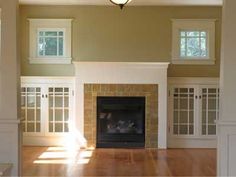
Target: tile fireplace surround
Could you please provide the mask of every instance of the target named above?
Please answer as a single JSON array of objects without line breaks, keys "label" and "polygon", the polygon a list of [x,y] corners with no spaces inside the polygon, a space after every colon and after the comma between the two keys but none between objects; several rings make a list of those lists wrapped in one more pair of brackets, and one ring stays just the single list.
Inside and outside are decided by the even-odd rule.
[{"label": "tile fireplace surround", "polygon": [[97,96],[130,96],[134,97],[138,96],[142,96],[146,98],[145,119],[145,148],[157,148],[158,146],[157,142],[158,138],[158,85],[154,85],[148,84],[147,85],[141,84],[102,84],[85,84],[84,87],[84,136],[87,141],[87,145],[95,147],[96,145],[96,132],[97,122],[96,124],[97,116]]},{"label": "tile fireplace surround", "polygon": [[146,99],[145,134],[146,132],[145,141],[145,148],[156,148],[163,149],[167,148],[167,69],[169,63],[165,63],[121,62],[74,62],[76,73],[76,84],[75,89],[76,97],[75,102],[76,108],[75,116],[77,129],[84,141],[80,141],[80,146],[91,146],[96,147],[96,102],[97,96],[144,96]]}]

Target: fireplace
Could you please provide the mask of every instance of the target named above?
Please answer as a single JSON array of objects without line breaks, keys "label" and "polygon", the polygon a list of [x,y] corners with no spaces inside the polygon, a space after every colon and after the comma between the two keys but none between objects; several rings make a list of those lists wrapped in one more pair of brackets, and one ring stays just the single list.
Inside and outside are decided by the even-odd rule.
[{"label": "fireplace", "polygon": [[140,148],[145,147],[145,97],[97,97],[97,147],[104,148],[108,147],[113,148],[135,147]]}]

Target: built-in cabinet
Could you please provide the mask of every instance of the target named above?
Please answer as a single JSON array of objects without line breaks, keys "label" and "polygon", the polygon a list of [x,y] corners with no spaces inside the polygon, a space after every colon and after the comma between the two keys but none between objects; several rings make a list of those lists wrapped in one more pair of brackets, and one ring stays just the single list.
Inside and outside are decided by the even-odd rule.
[{"label": "built-in cabinet", "polygon": [[169,132],[168,141],[168,147],[179,148],[211,148],[216,147],[217,126],[217,122],[219,115],[219,92],[218,83],[216,79],[192,79],[172,79],[169,84],[169,92],[168,115],[168,128]]},{"label": "built-in cabinet", "polygon": [[62,137],[70,131],[70,127],[73,119],[73,98],[74,86],[72,78],[49,78],[25,77],[22,78],[21,91],[21,111],[22,123],[24,139],[24,144],[33,145],[58,145],[58,138]]}]

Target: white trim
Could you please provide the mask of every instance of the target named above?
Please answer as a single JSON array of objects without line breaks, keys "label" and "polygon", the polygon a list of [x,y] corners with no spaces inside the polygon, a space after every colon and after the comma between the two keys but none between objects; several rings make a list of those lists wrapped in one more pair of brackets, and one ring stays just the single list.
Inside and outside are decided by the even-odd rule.
[{"label": "white trim", "polygon": [[168,84],[181,84],[179,85],[186,84],[193,84],[210,85],[208,84],[214,85],[218,85],[219,83],[219,78],[201,77],[168,77]]},{"label": "white trim", "polygon": [[[74,19],[37,19],[29,18],[29,32],[30,30],[29,37],[29,60],[30,64],[71,64],[72,59],[71,54],[71,38],[72,33],[71,35],[72,20]],[[44,57],[38,56],[38,30],[40,29],[44,29],[44,30],[48,29],[49,31],[54,30],[63,29],[64,31],[64,42],[63,49],[64,51],[63,56],[51,56],[53,57],[47,56]]]},{"label": "white trim", "polygon": [[48,58],[44,58],[38,57],[36,58],[29,58],[29,63],[32,64],[71,64],[72,58],[56,57]]},{"label": "white trim", "polygon": [[219,121],[216,123],[220,126],[236,126],[236,121]]},{"label": "white trim", "polygon": [[188,59],[172,59],[172,64],[176,64],[187,65],[215,65],[215,60],[217,59],[208,60],[210,59],[190,59],[192,60]]},{"label": "white trim", "polygon": [[158,148],[163,149],[167,149],[167,73],[168,63],[159,63],[131,62],[74,62],[76,74],[76,97],[75,99],[77,123],[78,127],[77,128],[80,133],[84,136],[84,84],[87,83],[94,84],[92,83],[109,84],[158,84],[158,121]]},{"label": "white trim", "polygon": [[[216,19],[172,19],[172,62],[173,64],[198,65],[214,65],[216,60],[215,55],[215,25]],[[196,30],[200,31],[202,30],[207,31],[208,35],[207,36],[208,38],[207,43],[208,53],[207,57],[201,58],[186,58],[180,57],[180,44],[179,31],[181,30]]]},{"label": "white trim", "polygon": [[21,84],[43,84],[41,83],[46,84],[57,84],[61,83],[68,84],[74,84],[75,80],[75,77],[52,77],[36,76],[21,76]]},{"label": "white trim", "polygon": [[219,20],[217,19],[171,19],[173,23],[174,22],[176,21],[183,22],[190,21],[193,22],[191,21],[195,22],[193,21],[200,22],[198,21],[209,22],[215,22]]}]

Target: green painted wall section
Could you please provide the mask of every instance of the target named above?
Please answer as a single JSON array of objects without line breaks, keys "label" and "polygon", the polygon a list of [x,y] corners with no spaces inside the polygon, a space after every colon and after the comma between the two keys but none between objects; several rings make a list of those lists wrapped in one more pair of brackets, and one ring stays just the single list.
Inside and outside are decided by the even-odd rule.
[{"label": "green painted wall section", "polygon": [[197,65],[193,66],[189,65],[170,65],[168,72],[168,76],[197,77],[219,77],[220,57],[221,21],[221,7],[169,7],[165,6],[141,7],[127,7],[121,11],[118,7],[92,6],[30,6],[22,5],[20,8],[20,19],[21,29],[20,33],[21,39],[21,63],[22,75],[27,76],[74,76],[74,69],[73,65],[30,65],[28,60],[29,54],[29,22],[26,18],[73,18],[72,41],[72,56],[74,61],[102,61],[113,62],[117,61],[128,62],[171,62],[171,44],[172,28],[171,19],[185,18],[187,19],[191,18],[210,19],[217,19],[216,26],[216,56],[217,60],[216,65],[209,66]]}]

